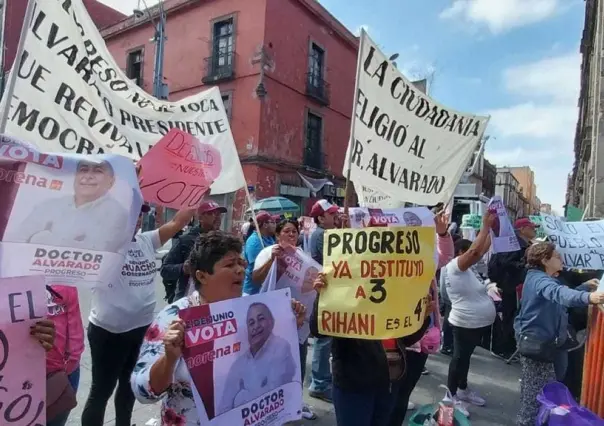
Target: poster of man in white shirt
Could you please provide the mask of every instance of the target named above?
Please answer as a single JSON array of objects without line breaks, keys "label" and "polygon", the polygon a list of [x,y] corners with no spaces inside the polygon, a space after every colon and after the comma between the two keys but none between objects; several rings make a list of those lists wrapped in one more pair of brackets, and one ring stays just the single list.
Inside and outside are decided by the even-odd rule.
[{"label": "poster of man in white shirt", "polygon": [[115,184],[115,171],[108,160],[95,161],[84,159],[77,162],[73,185],[73,193],[59,197],[43,200],[35,204],[31,212],[5,240],[11,242],[21,242],[50,245],[62,247],[85,248],[99,251],[118,252],[132,237],[126,232],[129,227],[128,210],[122,206],[111,192]]},{"label": "poster of man in white shirt", "polygon": [[47,283],[102,282],[104,273],[117,268],[123,259],[127,245],[132,239],[137,218],[141,208],[142,200],[134,165],[130,159],[112,154],[89,155],[42,153],[28,143],[1,136],[0,144],[0,277],[40,274],[47,276]]},{"label": "poster of man in white shirt", "polygon": [[[214,426],[241,426],[255,424],[278,426],[301,418],[299,413],[302,402],[302,385],[300,381],[300,359],[298,353],[297,329],[291,308],[291,292],[287,289],[211,304],[209,309],[201,307],[196,312],[207,310],[203,314],[181,311],[180,316],[185,322],[185,348],[183,356],[192,376],[194,395],[202,424]],[[213,375],[213,387],[209,383]],[[212,327],[215,331],[210,332],[208,327]]]}]

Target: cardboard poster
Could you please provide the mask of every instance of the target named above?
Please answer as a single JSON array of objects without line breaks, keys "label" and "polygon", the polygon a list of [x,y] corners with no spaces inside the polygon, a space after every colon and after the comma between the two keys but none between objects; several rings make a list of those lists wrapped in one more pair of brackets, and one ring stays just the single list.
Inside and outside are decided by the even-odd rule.
[{"label": "cardboard poster", "polygon": [[303,304],[306,308],[306,318],[302,327],[298,331],[299,341],[301,345],[306,341],[310,334],[309,322],[313,307],[317,294],[313,287],[313,283],[317,276],[322,270],[322,266],[301,250],[290,247],[285,249],[285,255],[274,262],[265,281],[262,286],[261,292],[272,291],[280,289],[290,289],[292,298]]},{"label": "cardboard poster", "polygon": [[491,251],[494,253],[511,252],[520,250],[520,246],[513,227],[507,214],[507,211],[500,196],[496,195],[489,201],[488,206],[489,211],[494,211],[498,215],[493,227],[490,231],[491,241]]},{"label": "cardboard poster", "polygon": [[425,227],[379,227],[373,228],[331,230],[326,232],[324,250],[324,269],[329,283],[319,297],[319,332],[325,335],[375,340],[401,337],[412,334],[420,328],[425,318],[428,291],[435,272],[434,252],[435,248],[434,228]]},{"label": "cardboard poster", "polygon": [[179,315],[185,322],[185,346],[183,356],[192,378],[192,387],[201,424],[213,426],[248,426],[252,425],[279,426],[301,418],[302,396],[301,374],[296,322],[291,306],[291,294],[289,290],[283,289],[266,293],[188,308],[180,311]]},{"label": "cardboard poster", "polygon": [[221,161],[220,152],[211,145],[202,143],[190,134],[177,129],[171,129],[141,160],[141,190],[145,200],[160,205],[178,210],[196,208],[201,204],[206,194],[221,171]]},{"label": "cardboard poster", "polygon": [[43,275],[0,279],[0,424],[7,426],[39,426],[46,425],[46,352],[39,342],[30,336],[30,327],[47,315],[46,301],[47,301]]}]

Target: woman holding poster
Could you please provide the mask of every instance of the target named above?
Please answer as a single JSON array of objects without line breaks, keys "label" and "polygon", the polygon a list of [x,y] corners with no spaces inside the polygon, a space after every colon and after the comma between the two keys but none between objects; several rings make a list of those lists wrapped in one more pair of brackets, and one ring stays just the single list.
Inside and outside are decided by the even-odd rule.
[{"label": "woman holding poster", "polygon": [[[290,288],[292,292],[292,297],[304,304],[308,313],[307,321],[299,331],[302,383],[304,382],[307,351],[307,341],[310,332],[308,322],[316,294],[313,287],[313,283],[322,267],[305,253],[301,247],[296,247],[299,237],[299,221],[294,219],[284,219],[276,227],[277,239],[278,243],[264,248],[257,256],[252,277],[253,282],[257,284],[263,283],[261,292],[285,288]],[[306,404],[302,408],[302,417],[308,420],[312,420],[317,417]]]},{"label": "woman holding poster", "polygon": [[[433,300],[428,305],[422,327],[412,335],[386,341],[333,337],[332,346],[333,400],[338,426],[387,426],[398,391],[398,384],[405,374],[406,366],[405,356],[406,348],[420,341],[430,324],[430,315],[435,307]],[[310,329],[314,336],[320,337],[318,319],[318,297],[311,316]],[[314,282],[315,289],[320,293],[327,285],[327,278],[322,272]]]},{"label": "woman holding poster", "polygon": [[[179,311],[195,306],[199,306],[241,297],[246,265],[241,256],[242,244],[240,238],[218,231],[201,234],[189,258],[196,291],[190,296],[182,298],[171,305],[166,306],[157,316],[146,335],[131,380],[132,389],[138,401],[144,404],[153,404],[161,400],[162,404],[161,419],[161,426],[170,426],[176,424],[183,426],[199,426],[200,420],[191,383],[191,377],[187,364],[182,356],[185,336],[185,325],[183,320],[179,318]],[[302,324],[305,314],[305,308],[299,303],[292,300],[292,307],[297,317],[298,325]],[[260,309],[248,311],[248,317],[269,316]],[[214,383],[213,368],[207,370],[207,384]],[[201,361],[203,365],[213,365],[206,361]],[[271,339],[267,334],[266,339],[257,338],[262,341]],[[256,335],[252,333],[253,342]],[[270,326],[263,331],[269,331]]]}]

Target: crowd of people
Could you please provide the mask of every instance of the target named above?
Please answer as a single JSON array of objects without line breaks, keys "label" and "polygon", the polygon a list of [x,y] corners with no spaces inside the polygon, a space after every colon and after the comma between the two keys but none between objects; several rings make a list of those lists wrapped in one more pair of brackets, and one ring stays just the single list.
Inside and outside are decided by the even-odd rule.
[{"label": "crowd of people", "polygon": [[[481,406],[487,402],[467,383],[473,352],[490,336],[503,341],[502,354],[518,354],[521,366],[520,402],[517,425],[532,425],[538,410],[537,394],[549,380],[565,381],[577,398],[581,379],[576,373],[582,357],[573,355],[581,350],[575,332],[585,326],[585,308],[590,304],[604,303],[604,293],[595,291],[599,282],[592,275],[563,270],[560,256],[552,243],[535,241],[534,225],[524,218],[514,223],[521,248],[516,252],[491,254],[485,271],[484,260],[491,246],[490,232],[497,214],[487,211],[474,242],[449,231],[449,219],[440,205],[434,209],[438,272],[431,282],[428,307],[421,328],[411,336],[383,341],[321,336],[317,321],[318,299],[329,282],[321,272],[312,284],[318,293],[309,322],[313,342],[309,395],[334,404],[338,426],[401,426],[407,417],[411,397],[430,355],[439,351],[450,356],[447,385],[454,408],[468,417],[468,405]],[[226,208],[207,200],[198,209],[179,211],[172,220],[154,230],[139,232],[142,217],[150,208],[144,204],[124,262],[124,272],[129,263],[155,262],[155,251],[172,238],[173,243],[159,270],[166,286],[168,303],[155,317],[155,269],[143,279],[122,272],[110,286],[94,289],[87,333],[92,363],[92,381],[82,415],[82,426],[104,425],[106,407],[113,392],[117,426],[131,426],[134,400],[147,404],[161,402],[161,425],[200,425],[187,367],[182,357],[184,326],[177,313],[182,308],[258,294],[273,263],[281,258],[288,249],[302,250],[300,222],[261,211],[239,236],[219,231]],[[55,285],[47,287],[49,320],[40,321],[30,332],[47,350],[47,373],[64,372],[72,390],[63,392],[58,398],[73,398],[78,387],[80,363],[85,344],[77,288]],[[320,199],[309,212],[317,227],[309,238],[309,255],[322,266],[325,230],[349,226],[348,218],[337,206]],[[65,426],[69,416],[69,408],[48,419],[48,426]],[[271,350],[251,350],[250,357],[271,365]],[[299,348],[304,383],[308,341],[303,341]],[[306,307],[294,300],[291,306],[301,326]],[[306,404],[301,411],[305,420],[317,417]],[[196,217],[198,224],[183,231]],[[252,385],[256,377],[246,378]]]}]

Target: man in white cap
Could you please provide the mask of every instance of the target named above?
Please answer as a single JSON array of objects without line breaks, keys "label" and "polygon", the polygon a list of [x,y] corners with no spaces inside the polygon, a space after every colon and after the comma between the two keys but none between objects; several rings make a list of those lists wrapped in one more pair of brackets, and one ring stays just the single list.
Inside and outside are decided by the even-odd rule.
[{"label": "man in white cap", "polygon": [[[309,389],[309,396],[320,399],[328,402],[332,402],[331,391],[332,378],[330,364],[331,342],[331,338],[316,338],[313,347],[311,378],[311,383]],[[335,228],[339,210],[338,206],[332,204],[323,199],[316,202],[311,209],[310,215],[314,220],[317,225],[317,227],[310,237],[310,249],[312,258],[323,266],[323,256],[324,234],[325,230]]]}]

